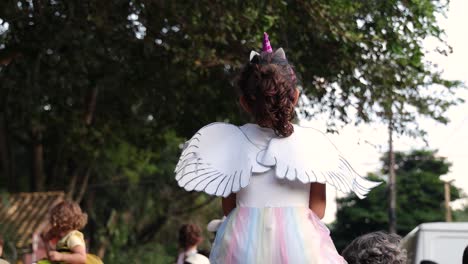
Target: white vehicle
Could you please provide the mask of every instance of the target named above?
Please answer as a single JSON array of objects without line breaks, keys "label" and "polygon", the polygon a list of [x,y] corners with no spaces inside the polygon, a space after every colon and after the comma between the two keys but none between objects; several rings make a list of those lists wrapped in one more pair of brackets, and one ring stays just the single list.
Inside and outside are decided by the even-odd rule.
[{"label": "white vehicle", "polygon": [[457,222],[453,223],[445,222],[437,222],[435,223],[425,223],[418,226],[405,236],[402,241],[403,247],[407,250],[408,256],[408,263],[413,264],[419,264],[424,260],[429,260],[439,264],[462,264],[462,258],[465,247],[468,246],[468,222]]}]

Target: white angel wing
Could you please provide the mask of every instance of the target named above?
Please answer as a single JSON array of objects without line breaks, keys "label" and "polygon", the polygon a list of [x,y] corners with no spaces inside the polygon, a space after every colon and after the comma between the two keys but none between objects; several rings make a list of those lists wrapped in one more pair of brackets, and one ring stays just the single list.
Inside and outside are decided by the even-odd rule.
[{"label": "white angel wing", "polygon": [[248,185],[253,171],[265,171],[269,169],[264,167],[256,162],[256,157],[260,149],[249,141],[249,140],[239,127],[225,123],[212,123],[199,130],[186,144],[175,170],[176,175],[176,179],[179,185],[189,191],[203,191],[211,195],[222,196],[226,197],[230,194],[238,191]]},{"label": "white angel wing", "polygon": [[373,188],[380,184],[379,182],[374,182],[366,180],[357,173],[324,134],[319,131],[312,128],[306,128],[295,125],[294,132],[291,136],[284,138],[276,138],[271,140],[268,147],[258,155],[257,161],[264,166],[275,166],[275,172],[278,178],[285,178],[289,180],[299,180],[304,183],[316,182],[329,184],[343,192],[355,192],[358,197],[362,199]]}]

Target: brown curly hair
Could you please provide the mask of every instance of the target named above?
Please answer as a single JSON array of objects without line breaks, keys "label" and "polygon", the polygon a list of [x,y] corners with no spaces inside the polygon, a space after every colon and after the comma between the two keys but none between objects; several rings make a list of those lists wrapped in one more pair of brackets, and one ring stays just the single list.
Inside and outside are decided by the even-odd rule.
[{"label": "brown curly hair", "polygon": [[294,109],[296,97],[296,77],[292,66],[288,64],[276,64],[271,62],[274,53],[261,53],[261,59],[262,63],[248,63],[243,69],[238,80],[238,86],[251,113],[259,126],[272,128],[277,135],[285,137],[291,135],[294,131],[291,121],[294,117],[295,113]]},{"label": "brown curly hair", "polygon": [[62,201],[52,208],[50,212],[50,216],[49,220],[53,230],[55,234],[60,234],[58,233],[74,230],[78,230],[83,229],[87,222],[87,214],[82,212],[80,207],[77,203],[70,201]]},{"label": "brown curly hair", "polygon": [[202,241],[201,229],[198,225],[194,224],[184,224],[179,230],[179,243],[180,247],[186,250],[187,249],[198,244]]}]

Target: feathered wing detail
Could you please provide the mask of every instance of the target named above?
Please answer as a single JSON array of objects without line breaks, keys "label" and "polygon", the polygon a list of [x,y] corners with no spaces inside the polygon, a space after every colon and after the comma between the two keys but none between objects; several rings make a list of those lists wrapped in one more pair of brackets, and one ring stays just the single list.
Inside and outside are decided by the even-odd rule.
[{"label": "feathered wing detail", "polygon": [[275,173],[278,178],[284,178],[290,180],[299,180],[304,183],[316,182],[329,184],[333,186],[338,190],[346,193],[352,191],[360,198],[364,198],[369,191],[381,183],[367,180],[359,175],[325,135],[316,129],[295,126],[293,134],[286,138],[276,138],[271,140],[268,146],[265,150],[260,152],[257,158],[257,162],[264,166],[275,166]]},{"label": "feathered wing detail", "polygon": [[176,179],[179,185],[189,191],[203,191],[211,195],[227,197],[231,193],[236,192],[248,185],[253,171],[265,171],[269,169],[264,167],[256,162],[256,156],[260,150],[253,144],[249,140],[239,127],[225,123],[214,123],[204,127],[197,132],[186,144],[175,170],[176,175]]}]

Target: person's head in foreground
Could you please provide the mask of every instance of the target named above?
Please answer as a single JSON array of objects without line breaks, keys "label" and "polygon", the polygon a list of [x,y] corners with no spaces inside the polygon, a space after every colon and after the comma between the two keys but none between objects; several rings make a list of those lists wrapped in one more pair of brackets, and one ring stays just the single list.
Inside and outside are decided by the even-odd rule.
[{"label": "person's head in foreground", "polygon": [[401,264],[406,263],[406,251],[402,249],[400,245],[401,237],[395,234],[390,234],[381,231],[377,231],[363,235],[355,239],[343,250],[342,255],[345,260],[350,264]]}]

